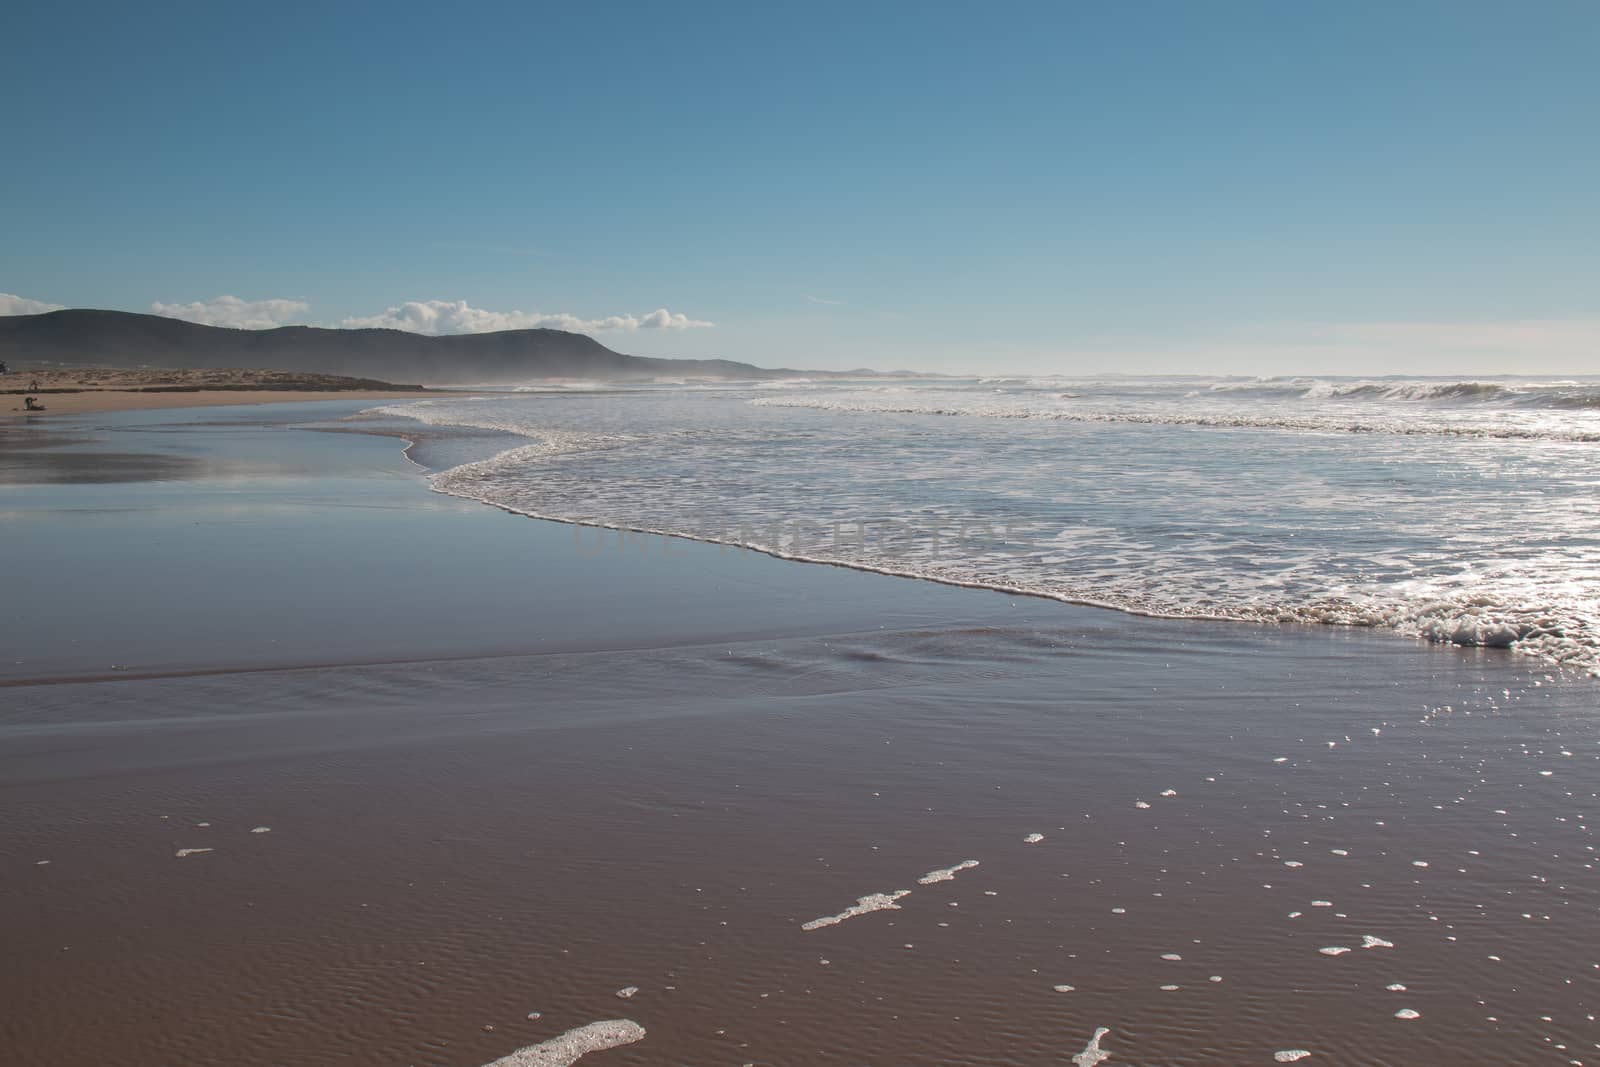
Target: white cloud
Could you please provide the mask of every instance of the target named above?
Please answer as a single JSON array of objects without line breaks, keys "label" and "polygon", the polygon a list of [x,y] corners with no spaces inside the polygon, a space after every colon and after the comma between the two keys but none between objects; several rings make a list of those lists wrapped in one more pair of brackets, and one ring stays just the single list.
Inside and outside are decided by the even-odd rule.
[{"label": "white cloud", "polygon": [[213,326],[247,329],[269,329],[291,323],[309,309],[309,303],[287,299],[272,299],[249,301],[230,295],[222,295],[209,300],[180,304],[151,303],[151,311],[155,314]]},{"label": "white cloud", "polygon": [[63,305],[53,304],[6,293],[0,293],[0,316],[36,314],[64,309]]},{"label": "white cloud", "polygon": [[[708,328],[715,326],[710,321],[692,320],[683,314],[671,313],[666,308],[657,308],[638,321],[638,329],[675,329]],[[629,324],[619,328],[628,329],[635,328]],[[626,320],[631,321],[631,316],[624,316]]]},{"label": "white cloud", "polygon": [[343,319],[340,325],[347,328],[389,328],[430,335],[482,333],[516,329],[549,328],[582,333],[652,329],[676,330],[713,327],[713,323],[695,319],[660,308],[642,316],[620,315],[597,319],[584,319],[570,314],[515,311],[501,312],[472,307],[464,301],[408,301],[377,315]]}]

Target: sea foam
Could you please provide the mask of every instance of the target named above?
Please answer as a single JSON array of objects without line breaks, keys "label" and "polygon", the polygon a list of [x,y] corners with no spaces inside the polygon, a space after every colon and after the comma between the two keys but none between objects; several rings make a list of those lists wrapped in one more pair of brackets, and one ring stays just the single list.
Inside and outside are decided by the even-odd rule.
[{"label": "sea foam", "polygon": [[875,893],[860,897],[855,904],[839,913],[811,920],[802,924],[801,930],[810,931],[838,924],[849,919],[883,910],[900,910],[900,905],[896,902],[910,894],[910,890],[901,889],[888,893]]},{"label": "sea foam", "polygon": [[[1600,673],[1600,576],[1585,472],[1600,436],[1600,383],[1526,380],[1081,380],[1016,378],[990,381],[797,383],[732,389],[434,399],[374,409],[430,425],[516,434],[522,444],[432,475],[433,488],[523,514],[612,530],[657,533],[746,547],[782,557],[1039,596],[1161,617],[1381,628],[1439,643],[1506,649]],[[905,415],[953,415],[932,427]]]},{"label": "sea foam", "polygon": [[645,1029],[633,1020],[619,1019],[594,1022],[568,1031],[557,1037],[535,1045],[525,1047],[484,1065],[484,1067],[569,1067],[588,1053],[612,1049],[640,1041],[647,1035]]},{"label": "sea foam", "polygon": [[953,880],[956,874],[963,870],[974,868],[980,865],[978,860],[968,859],[949,867],[931,871],[917,879],[919,885],[930,885]]}]

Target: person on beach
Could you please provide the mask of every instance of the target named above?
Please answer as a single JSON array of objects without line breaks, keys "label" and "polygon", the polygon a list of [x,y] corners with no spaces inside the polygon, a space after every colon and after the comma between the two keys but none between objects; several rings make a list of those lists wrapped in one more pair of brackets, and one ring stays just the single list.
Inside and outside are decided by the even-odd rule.
[{"label": "person on beach", "polygon": [[29,411],[42,411],[47,409],[33,396],[26,396],[24,399],[24,410]]}]

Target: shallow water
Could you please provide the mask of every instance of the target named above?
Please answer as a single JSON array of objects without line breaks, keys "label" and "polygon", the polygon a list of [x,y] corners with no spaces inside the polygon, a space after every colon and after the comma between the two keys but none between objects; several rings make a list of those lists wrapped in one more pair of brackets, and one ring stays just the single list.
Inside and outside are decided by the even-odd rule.
[{"label": "shallow water", "polygon": [[867,384],[799,382],[740,388],[657,388],[601,393],[529,393],[474,400],[433,400],[382,409],[438,427],[474,427],[518,435],[488,459],[419,450],[440,491],[543,517],[743,544],[784,555],[1163,615],[1374,626],[1440,641],[1508,647],[1589,670],[1600,668],[1600,472],[1600,384],[1500,382],[991,379]]}]

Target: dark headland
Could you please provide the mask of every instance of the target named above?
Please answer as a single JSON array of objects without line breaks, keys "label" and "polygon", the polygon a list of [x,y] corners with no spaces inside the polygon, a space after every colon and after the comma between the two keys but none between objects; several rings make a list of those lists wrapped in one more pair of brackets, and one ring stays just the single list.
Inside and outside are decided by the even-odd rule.
[{"label": "dark headland", "polygon": [[[68,309],[40,314],[0,317],[0,359],[16,366],[45,364],[108,367],[155,366],[174,369],[223,368],[264,368],[437,385],[513,384],[541,378],[579,378],[621,380],[672,377],[769,379],[799,375],[795,370],[761,368],[737,361],[639,357],[616,352],[585,335],[552,329],[530,329],[466,335],[430,336],[389,329],[332,329],[297,325],[260,330],[213,327],[155,315],[92,309]],[[807,372],[811,376],[833,376],[825,372]]]}]

